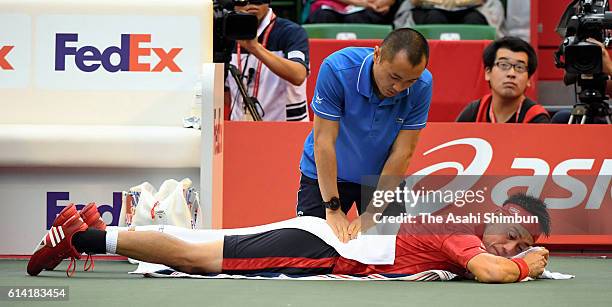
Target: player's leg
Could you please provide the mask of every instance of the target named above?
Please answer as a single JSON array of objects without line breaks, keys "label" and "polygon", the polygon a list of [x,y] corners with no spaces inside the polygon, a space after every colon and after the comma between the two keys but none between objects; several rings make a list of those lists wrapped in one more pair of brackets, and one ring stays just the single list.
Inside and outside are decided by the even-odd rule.
[{"label": "player's leg", "polygon": [[322,274],[331,273],[339,255],[334,249],[319,238],[305,231],[296,229],[281,229],[256,234],[227,236],[223,240],[207,243],[190,243],[167,234],[154,231],[124,231],[116,233],[103,231],[90,228],[84,232],[76,234],[73,240],[74,245],[79,252],[96,253],[114,253],[143,261],[162,264],[186,273],[216,273],[221,272],[233,274],[249,274],[265,272],[292,274]]},{"label": "player's leg", "polygon": [[189,243],[166,234],[152,231],[136,231],[120,232],[117,241],[117,254],[144,261],[163,264],[185,273],[207,273],[252,274],[265,272],[272,273],[295,274],[327,274],[332,272],[339,255],[334,248],[326,244],[323,240],[308,232],[297,229],[279,229],[256,234],[225,236],[223,240],[207,243]]},{"label": "player's leg", "polygon": [[113,234],[89,228],[86,232],[77,235],[73,241],[76,248],[80,251],[100,253],[104,251],[121,255],[143,261],[162,264],[187,273],[207,273],[252,274],[264,272],[290,274],[326,274],[331,273],[336,262],[340,255],[334,249],[319,238],[308,232],[297,229],[282,229],[248,235],[239,235],[227,236],[222,240],[206,243],[190,243],[167,234],[154,231],[125,231],[119,232],[116,241],[116,249],[113,249]]},{"label": "player's leg", "polygon": [[155,231],[130,231],[108,232],[89,228],[87,231],[75,235],[72,241],[76,249],[80,252],[101,254],[106,253],[116,254],[142,261],[162,264],[180,271],[188,273],[209,273],[220,272],[223,252],[223,240],[204,243],[190,243],[167,234]]},{"label": "player's leg", "polygon": [[163,264],[179,271],[190,273],[217,273],[221,271],[221,267],[223,251],[223,240],[203,243],[190,243],[164,233],[153,231],[123,231],[118,233],[117,246],[116,253],[131,258],[147,262]]},{"label": "player's leg", "polygon": [[332,272],[339,255],[334,249],[319,238],[305,231],[294,229],[280,229],[252,235],[226,236],[223,240],[207,243],[190,243],[167,234],[154,231],[106,231],[87,226],[76,210],[64,209],[54,223],[52,228],[38,245],[28,264],[27,273],[34,276],[53,264],[57,264],[59,259],[73,258],[80,259],[82,253],[93,254],[119,254],[139,260],[163,264],[187,273],[221,272],[232,273],[244,273],[273,272],[292,274],[305,274],[310,273],[323,274]]}]

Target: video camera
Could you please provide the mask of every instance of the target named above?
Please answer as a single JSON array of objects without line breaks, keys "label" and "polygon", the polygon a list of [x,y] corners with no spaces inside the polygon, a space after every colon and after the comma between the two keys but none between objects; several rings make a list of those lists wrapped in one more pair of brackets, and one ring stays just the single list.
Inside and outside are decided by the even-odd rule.
[{"label": "video camera", "polygon": [[[568,7],[558,26],[557,31],[564,37],[564,41],[560,46],[557,52],[556,63],[558,68],[565,68],[568,73],[575,74],[596,74],[602,72],[601,49],[598,45],[586,41],[587,38],[593,38],[603,43],[606,39],[605,29],[612,29],[612,12],[606,11],[608,7],[607,1],[597,0],[575,0]],[[561,62],[560,56],[565,54],[565,63]],[[575,15],[570,14],[577,8]]]},{"label": "video camera", "polygon": [[249,14],[239,13],[234,11],[234,6],[235,2],[240,2],[240,0],[214,0],[213,5],[213,62],[218,63],[229,63],[231,59],[231,53],[236,40],[249,40],[256,38],[258,21],[256,16]]},{"label": "video camera", "polygon": [[[580,102],[575,105],[570,118],[570,124],[575,117],[582,116],[582,123],[584,123],[587,117],[607,117],[609,123],[610,111],[607,102],[606,89],[607,75],[603,73],[602,51],[600,46],[587,41],[587,38],[592,38],[607,45],[611,37],[607,33],[606,29],[612,29],[612,12],[608,11],[608,0],[574,0],[569,4],[558,25],[557,31],[564,39],[555,54],[555,63],[556,67],[565,69],[564,81],[566,85],[575,84],[579,86],[578,98]],[[565,61],[560,60],[563,56]]]},{"label": "video camera", "polygon": [[240,13],[234,11],[234,6],[239,5],[244,6],[248,2],[244,0],[214,0],[213,5],[214,10],[213,15],[213,63],[225,63],[225,80],[229,74],[233,78],[238,88],[247,112],[254,121],[262,121],[262,115],[258,110],[263,110],[256,97],[249,96],[245,87],[242,81],[243,76],[237,67],[231,63],[232,52],[236,43],[235,40],[250,40],[257,37],[258,20],[255,15]]}]

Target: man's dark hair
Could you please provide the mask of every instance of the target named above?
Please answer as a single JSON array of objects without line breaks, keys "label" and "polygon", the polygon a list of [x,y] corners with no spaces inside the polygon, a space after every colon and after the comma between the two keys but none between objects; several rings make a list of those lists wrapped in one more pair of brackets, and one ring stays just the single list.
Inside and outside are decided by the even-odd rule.
[{"label": "man's dark hair", "polygon": [[429,47],[427,41],[423,35],[414,29],[408,28],[401,28],[393,31],[386,36],[381,45],[381,56],[382,60],[391,60],[400,52],[405,51],[409,62],[414,66],[420,64],[424,56],[426,65],[429,57]]},{"label": "man's dark hair", "polygon": [[517,193],[510,196],[502,205],[510,204],[514,204],[519,206],[538,218],[538,222],[541,230],[547,237],[550,235],[551,222],[549,214],[547,210],[547,205],[541,200],[537,198],[521,193]]},{"label": "man's dark hair", "polygon": [[533,48],[530,44],[523,40],[517,37],[508,36],[494,41],[486,47],[483,53],[483,61],[485,69],[489,70],[493,68],[495,62],[497,51],[502,48],[510,50],[514,52],[525,52],[528,56],[528,76],[531,77],[536,70],[538,63],[537,56]]}]

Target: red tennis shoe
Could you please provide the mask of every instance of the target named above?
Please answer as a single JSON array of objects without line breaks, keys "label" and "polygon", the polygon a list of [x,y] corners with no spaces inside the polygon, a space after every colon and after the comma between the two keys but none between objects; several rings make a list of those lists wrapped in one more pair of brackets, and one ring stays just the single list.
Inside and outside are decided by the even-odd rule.
[{"label": "red tennis shoe", "polygon": [[[88,203],[84,208],[77,212],[76,208],[73,204],[69,204],[64,210],[67,211],[59,215],[55,222],[59,225],[63,224],[72,214],[78,214],[88,226],[100,230],[106,230],[106,225],[101,218],[99,212],[95,203]],[[95,265],[93,260],[89,253],[84,264],[84,271],[93,270]],[[49,267],[44,268],[47,270],[53,270],[61,263],[63,259],[57,259],[57,262],[49,263]]]},{"label": "red tennis shoe", "polygon": [[[102,219],[97,207],[96,203],[93,202],[88,204],[79,212],[80,216],[89,227],[94,228],[100,230],[106,230],[106,224]],[[86,259],[83,267],[84,271],[93,270],[95,265],[91,254],[87,254],[87,258]]]},{"label": "red tennis shoe", "polygon": [[[52,226],[59,226],[66,222],[66,221],[74,215],[78,215],[78,212],[75,205],[71,203],[66,206],[56,218]],[[55,262],[51,263],[49,263],[48,267],[43,268],[46,270],[53,270],[61,263],[63,259],[59,259]],[[41,241],[45,241],[44,237]]]},{"label": "red tennis shoe", "polygon": [[27,270],[28,274],[34,276],[38,275],[43,269],[54,269],[63,259],[70,258],[72,259],[67,271],[67,275],[70,276],[74,273],[75,258],[80,260],[81,254],[74,247],[71,242],[74,234],[85,231],[88,227],[81,218],[75,208],[73,203],[62,210],[54,222],[52,227],[42,240],[30,259],[28,263]]},{"label": "red tennis shoe", "polygon": [[90,227],[100,230],[106,230],[106,225],[104,221],[103,221],[96,205],[97,204],[92,202],[88,204],[79,212],[80,216],[86,224]]}]

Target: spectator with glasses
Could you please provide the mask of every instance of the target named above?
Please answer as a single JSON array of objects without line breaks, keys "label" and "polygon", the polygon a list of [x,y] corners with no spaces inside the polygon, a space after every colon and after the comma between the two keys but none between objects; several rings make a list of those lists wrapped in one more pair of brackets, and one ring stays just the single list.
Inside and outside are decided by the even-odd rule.
[{"label": "spectator with glasses", "polygon": [[[309,121],[306,99],[306,80],[309,69],[309,54],[307,34],[301,26],[289,20],[276,16],[270,7],[270,0],[234,0],[235,11],[255,15],[258,20],[257,38],[250,40],[238,40],[232,55],[231,64],[235,65],[240,72],[240,76],[248,95],[257,98],[259,102],[257,106],[259,113],[264,121]],[[240,121],[253,119],[246,110],[235,80],[231,76],[226,79],[226,112],[230,119]]]},{"label": "spectator with glasses", "polygon": [[525,92],[531,85],[531,79],[537,67],[537,57],[535,51],[528,43],[517,37],[504,37],[493,42],[484,49],[483,60],[485,71],[485,79],[489,82],[490,92],[480,99],[469,103],[458,116],[457,122],[519,123],[550,123],[550,117],[546,110],[539,104],[526,97]]}]

